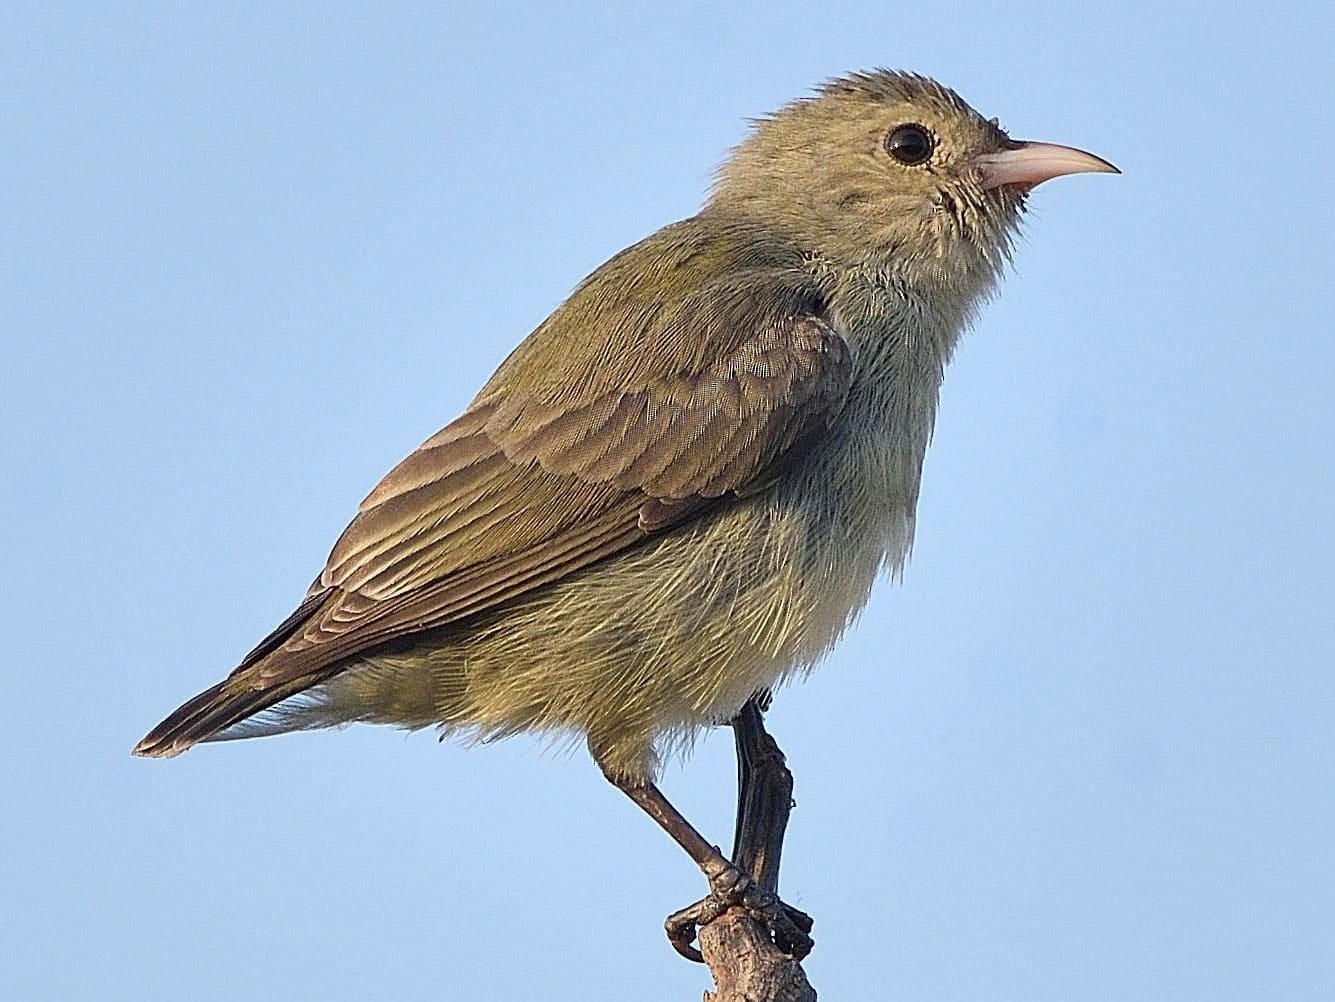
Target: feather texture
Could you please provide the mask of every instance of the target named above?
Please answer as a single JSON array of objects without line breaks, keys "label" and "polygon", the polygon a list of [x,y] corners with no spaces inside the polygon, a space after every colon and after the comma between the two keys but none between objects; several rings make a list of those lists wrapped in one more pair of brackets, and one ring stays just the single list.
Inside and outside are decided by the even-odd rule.
[{"label": "feather texture", "polygon": [[[367,651],[489,611],[703,514],[749,488],[779,476],[784,460],[827,428],[846,396],[852,356],[828,319],[812,278],[792,252],[741,226],[718,233],[688,222],[671,227],[611,261],[594,275],[505,362],[467,411],[394,468],[366,498],[301,606],[205,700],[188,704],[153,731],[136,750],[142,754],[172,754],[236,721],[237,706],[250,713],[331,677]],[[658,271],[654,295],[634,276]]]}]

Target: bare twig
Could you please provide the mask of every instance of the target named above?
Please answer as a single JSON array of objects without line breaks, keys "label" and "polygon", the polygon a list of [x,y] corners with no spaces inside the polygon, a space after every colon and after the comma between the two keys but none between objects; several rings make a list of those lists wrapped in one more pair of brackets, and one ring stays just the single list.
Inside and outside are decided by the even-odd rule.
[{"label": "bare twig", "polygon": [[798,961],[782,953],[772,942],[766,930],[734,908],[700,930],[699,939],[702,953],[715,979],[718,991],[705,993],[705,1002],[815,1002],[817,997]]}]

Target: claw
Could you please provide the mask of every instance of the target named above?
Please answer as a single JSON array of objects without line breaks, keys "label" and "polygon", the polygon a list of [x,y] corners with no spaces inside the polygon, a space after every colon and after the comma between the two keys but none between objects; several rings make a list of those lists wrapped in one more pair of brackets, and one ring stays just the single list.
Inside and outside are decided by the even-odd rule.
[{"label": "claw", "polygon": [[704,959],[700,951],[693,944],[699,928],[706,925],[720,914],[722,910],[715,910],[715,902],[707,897],[668,916],[665,922],[665,930],[670,943],[676,952],[689,961],[704,964]]},{"label": "claw", "polygon": [[741,908],[750,918],[765,927],[773,937],[775,944],[781,951],[799,961],[811,953],[814,943],[809,934],[813,926],[813,920],[809,915],[782,902],[777,896],[762,888],[734,866],[730,865],[710,874],[710,894],[703,899],[668,916],[665,922],[666,935],[674,949],[687,960],[703,963],[702,954],[693,944],[699,930],[733,907]]}]

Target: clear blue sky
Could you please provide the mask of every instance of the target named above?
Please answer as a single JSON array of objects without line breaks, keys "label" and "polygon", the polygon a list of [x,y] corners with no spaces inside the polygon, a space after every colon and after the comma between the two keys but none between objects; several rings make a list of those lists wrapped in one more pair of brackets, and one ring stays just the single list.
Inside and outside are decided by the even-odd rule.
[{"label": "clear blue sky", "polygon": [[[1323,5],[1225,7],[977,3],[693,4],[581,11],[490,4],[453,11],[393,5],[360,16],[312,6],[9,4],[0,19],[0,271],[3,601],[7,663],[0,709],[0,998],[110,1000],[296,998],[698,999],[707,979],[665,946],[661,917],[701,893],[698,874],[581,756],[550,753],[523,739],[470,750],[371,727],[203,748],[171,763],[132,760],[128,749],[163,713],[221,675],[295,603],[362,495],[397,458],[458,412],[495,364],[586,272],[627,243],[697,208],[714,165],[753,117],[838,72],[886,64],[936,75],[1020,137],[1072,143],[1110,157],[1125,176],[1064,178],[1040,189],[1014,274],[952,365],[927,467],[916,550],[903,584],[882,586],[854,634],[808,683],[781,692],[772,717],[799,783],[783,889],[818,920],[809,973],[824,998],[931,1000],[1328,1000],[1335,997],[1335,762],[1332,259],[1331,16]],[[721,732],[664,777],[668,793],[721,843],[731,822],[732,749]]]}]

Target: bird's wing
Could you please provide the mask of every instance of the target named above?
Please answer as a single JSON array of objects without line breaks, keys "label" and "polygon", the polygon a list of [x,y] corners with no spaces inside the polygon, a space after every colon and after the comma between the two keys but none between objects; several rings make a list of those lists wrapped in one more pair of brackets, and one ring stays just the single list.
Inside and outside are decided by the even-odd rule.
[{"label": "bird's wing", "polygon": [[[397,466],[371,493],[339,541],[302,607],[241,665],[252,687],[289,686],[295,679],[327,677],[328,669],[371,647],[486,610],[640,542],[775,476],[797,448],[826,428],[843,403],[852,364],[846,344],[827,320],[807,272],[774,251],[761,259],[742,234],[733,238],[742,251],[668,229],[601,268],[504,363],[469,409]],[[633,281],[648,266],[663,273],[652,297]]]},{"label": "bird's wing", "polygon": [[467,411],[398,465],[368,496],[301,605],[222,682],[182,705],[138,744],[138,755],[172,755],[334,675],[363,651],[488,610],[688,521],[772,480],[828,426],[845,399],[851,368],[850,350],[826,317],[823,299],[800,255],[783,243],[739,225],[704,225],[697,219],[665,229],[602,266],[503,363]]},{"label": "bird's wing", "polygon": [[311,597],[319,603],[276,645],[261,645],[256,681],[275,682],[337,662],[378,644],[475,614],[580,569],[691,517],[770,474],[790,448],[825,425],[844,397],[848,356],[838,335],[820,318],[802,316],[766,329],[702,375],[610,394],[588,407],[571,410],[481,406],[471,410],[406,459],[380,483],[335,548]]}]

